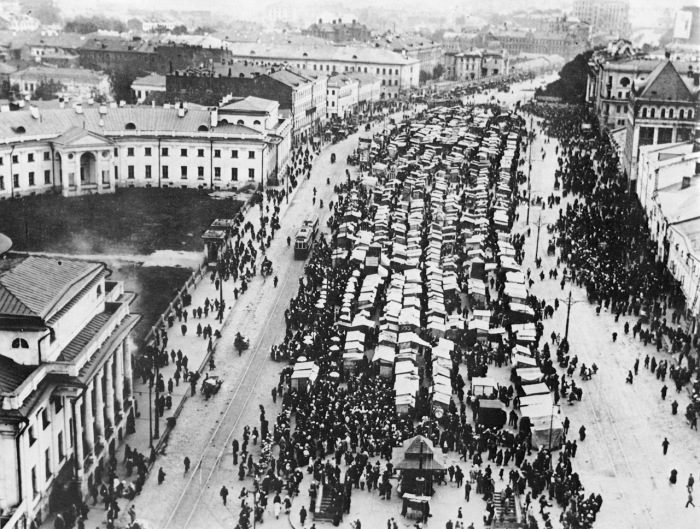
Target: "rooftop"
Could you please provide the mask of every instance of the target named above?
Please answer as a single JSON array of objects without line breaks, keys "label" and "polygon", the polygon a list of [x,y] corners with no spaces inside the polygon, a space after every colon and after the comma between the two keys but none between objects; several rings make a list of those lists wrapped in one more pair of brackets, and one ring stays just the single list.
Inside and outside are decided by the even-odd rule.
[{"label": "rooftop", "polygon": [[682,224],[689,220],[700,217],[700,208],[697,207],[700,202],[700,177],[696,176],[690,179],[690,186],[683,188],[682,182],[671,185],[658,191],[657,200],[661,208],[662,213],[668,220],[669,224]]},{"label": "rooftop", "polygon": [[222,110],[227,110],[243,112],[267,112],[272,108],[277,105],[277,102],[252,96],[249,96],[221,107]]},{"label": "rooftop", "polygon": [[31,256],[20,261],[0,274],[0,314],[16,316],[37,316],[43,319],[53,310],[62,297],[75,287],[84,279],[103,268],[104,264],[70,260],[59,260],[35,256]]},{"label": "rooftop", "polygon": [[355,61],[369,63],[395,65],[411,65],[418,64],[419,60],[404,57],[400,54],[383,48],[338,46],[316,46],[290,45],[247,43],[231,43],[228,47],[234,57],[246,58],[261,60],[299,61],[314,60],[351,62]]},{"label": "rooftop", "polygon": [[29,377],[36,367],[34,366],[21,365],[7,358],[0,355],[0,394],[5,393],[12,393]]},{"label": "rooftop", "polygon": [[58,68],[43,66],[32,66],[14,73],[12,78],[24,80],[45,80],[50,79],[56,81],[67,81],[85,83],[98,83],[104,80],[108,76],[104,73],[87,69],[71,68]]},{"label": "rooftop", "polygon": [[132,86],[155,86],[165,88],[166,84],[166,76],[153,73],[144,77],[138,78],[133,81]]}]

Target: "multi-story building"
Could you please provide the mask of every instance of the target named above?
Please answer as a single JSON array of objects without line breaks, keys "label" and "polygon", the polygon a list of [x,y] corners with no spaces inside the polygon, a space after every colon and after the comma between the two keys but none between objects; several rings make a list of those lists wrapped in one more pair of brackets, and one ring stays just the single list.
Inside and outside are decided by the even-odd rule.
[{"label": "multi-story building", "polygon": [[85,494],[89,486],[101,480],[103,463],[111,457],[126,433],[133,433],[135,427],[132,394],[132,363],[129,334],[141,317],[130,313],[129,306],[135,296],[124,291],[122,283],[108,280],[110,272],[103,263],[33,257],[7,258],[0,261],[0,451],[2,458],[0,469],[0,507],[4,529],[24,529],[34,522],[40,525],[52,505],[70,505]]},{"label": "multi-story building", "polygon": [[658,64],[645,80],[632,83],[627,104],[627,114],[625,146],[622,158],[623,167],[627,174],[631,191],[637,188],[637,164],[640,147],[647,145],[667,144],[692,140],[695,131],[700,125],[698,114],[700,107],[698,96],[700,89],[700,74],[690,70],[681,74],[670,60],[664,60]]},{"label": "multi-story building", "polygon": [[326,75],[319,72],[297,70],[277,65],[273,67],[253,66],[246,63],[237,63],[232,60],[210,69],[190,69],[176,72],[166,76],[166,98],[172,101],[184,101],[211,106],[228,97],[244,97],[251,96],[278,101],[282,115],[292,118],[294,141],[304,141],[311,134],[316,134],[321,128],[326,116]]},{"label": "multi-story building", "polygon": [[283,64],[307,72],[317,72],[327,75],[356,72],[373,74],[381,79],[382,99],[398,98],[399,93],[418,86],[419,82],[420,61],[381,48],[338,46],[312,46],[306,47],[299,45],[275,45],[251,43],[230,43],[228,47],[233,59],[261,66]]},{"label": "multi-story building", "polygon": [[285,174],[291,147],[291,120],[280,118],[278,102],[249,97],[212,110],[197,110],[188,108],[95,106],[40,110],[32,106],[30,110],[5,113],[0,121],[0,199],[44,192],[61,193],[65,196],[114,192],[117,187],[166,187],[212,189],[235,189],[249,182],[270,182]]},{"label": "multi-story building", "polygon": [[69,98],[90,98],[98,95],[106,97],[110,96],[110,85],[109,76],[103,72],[74,68],[58,68],[43,66],[33,66],[10,74],[10,84],[18,84],[22,96],[32,96],[40,85],[47,82],[60,83],[62,86],[57,95]]},{"label": "multi-story building", "polygon": [[347,75],[340,74],[329,77],[327,85],[327,116],[330,120],[335,117],[340,118],[345,118],[353,112],[358,103],[359,97],[359,81]]},{"label": "multi-story building", "polygon": [[420,35],[397,35],[392,38],[387,48],[406,57],[417,59],[420,63],[420,70],[432,76],[434,72],[435,67],[443,63],[444,48],[442,42],[433,41]]},{"label": "multi-story building", "polygon": [[585,29],[577,27],[568,31],[533,31],[529,29],[518,29],[500,30],[494,29],[480,35],[478,41],[480,47],[486,47],[490,43],[497,41],[498,47],[506,49],[512,57],[521,53],[529,53],[549,55],[559,55],[569,60],[588,48],[588,40]]},{"label": "multi-story building", "polygon": [[601,34],[619,37],[626,37],[630,30],[629,13],[630,7],[629,0],[575,0],[573,6],[573,15],[581,21],[590,24],[592,34]]},{"label": "multi-story building", "polygon": [[335,43],[362,42],[368,41],[371,37],[371,33],[366,25],[358,23],[356,19],[346,22],[341,18],[324,23],[323,19],[319,19],[317,23],[312,24],[308,29],[302,31],[302,34],[324,39]]},{"label": "multi-story building", "polygon": [[371,110],[373,105],[380,101],[381,89],[381,79],[374,75],[356,72],[354,72],[348,75],[351,79],[357,80],[359,84],[358,93],[358,108],[361,110]]},{"label": "multi-story building", "polygon": [[508,75],[509,71],[509,56],[507,50],[481,49],[475,49],[465,52],[450,52],[445,55],[445,68],[447,79],[464,81],[477,80],[502,75]]}]

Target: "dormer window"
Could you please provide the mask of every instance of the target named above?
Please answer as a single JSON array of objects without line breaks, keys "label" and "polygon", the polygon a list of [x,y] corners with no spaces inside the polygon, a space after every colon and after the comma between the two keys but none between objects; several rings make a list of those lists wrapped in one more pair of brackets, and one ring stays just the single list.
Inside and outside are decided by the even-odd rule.
[{"label": "dormer window", "polygon": [[201,125],[198,127],[198,131],[201,132],[208,132],[209,128],[205,125]]},{"label": "dormer window", "polygon": [[130,122],[125,125],[125,130],[136,130],[136,125],[132,122]]},{"label": "dormer window", "polygon": [[28,343],[25,339],[21,338],[15,338],[12,342],[12,348],[15,349],[28,349],[29,347]]}]

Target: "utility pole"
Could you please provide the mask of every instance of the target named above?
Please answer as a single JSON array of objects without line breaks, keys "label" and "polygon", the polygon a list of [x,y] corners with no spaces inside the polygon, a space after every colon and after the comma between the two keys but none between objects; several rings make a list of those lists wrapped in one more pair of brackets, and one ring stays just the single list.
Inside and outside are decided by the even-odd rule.
[{"label": "utility pole", "polygon": [[155,402],[154,427],[153,438],[157,440],[160,436],[159,420],[160,410],[159,392],[158,385],[160,355],[162,351],[155,353],[154,357],[155,369],[155,376],[154,380],[155,390]]},{"label": "utility pole", "polygon": [[537,233],[536,242],[535,257],[535,261],[537,261],[538,257],[538,252],[540,236],[540,231],[542,223],[541,212],[537,222]]},{"label": "utility pole", "polygon": [[567,315],[565,331],[565,339],[568,343],[569,322],[570,320],[570,313],[572,302],[571,297],[572,299],[572,295],[571,290],[570,290],[568,298],[567,307]]},{"label": "utility pole", "polygon": [[530,213],[531,191],[531,183],[532,153],[534,138],[534,134],[532,130],[533,123],[533,119],[531,116],[530,127],[529,141],[528,170],[528,176],[527,180],[528,184],[527,195],[527,213],[526,224],[530,225],[529,224]]}]

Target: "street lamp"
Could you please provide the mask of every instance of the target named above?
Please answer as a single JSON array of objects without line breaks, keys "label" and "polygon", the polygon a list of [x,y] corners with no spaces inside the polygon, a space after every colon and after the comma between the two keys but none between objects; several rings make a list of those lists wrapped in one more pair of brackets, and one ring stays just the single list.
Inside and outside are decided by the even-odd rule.
[{"label": "street lamp", "polygon": [[[538,252],[540,236],[540,230],[542,222],[542,217],[541,212],[537,222],[537,235],[536,240],[535,257],[535,261],[537,261],[538,257]],[[528,207],[528,213],[529,211],[529,205]]]}]

